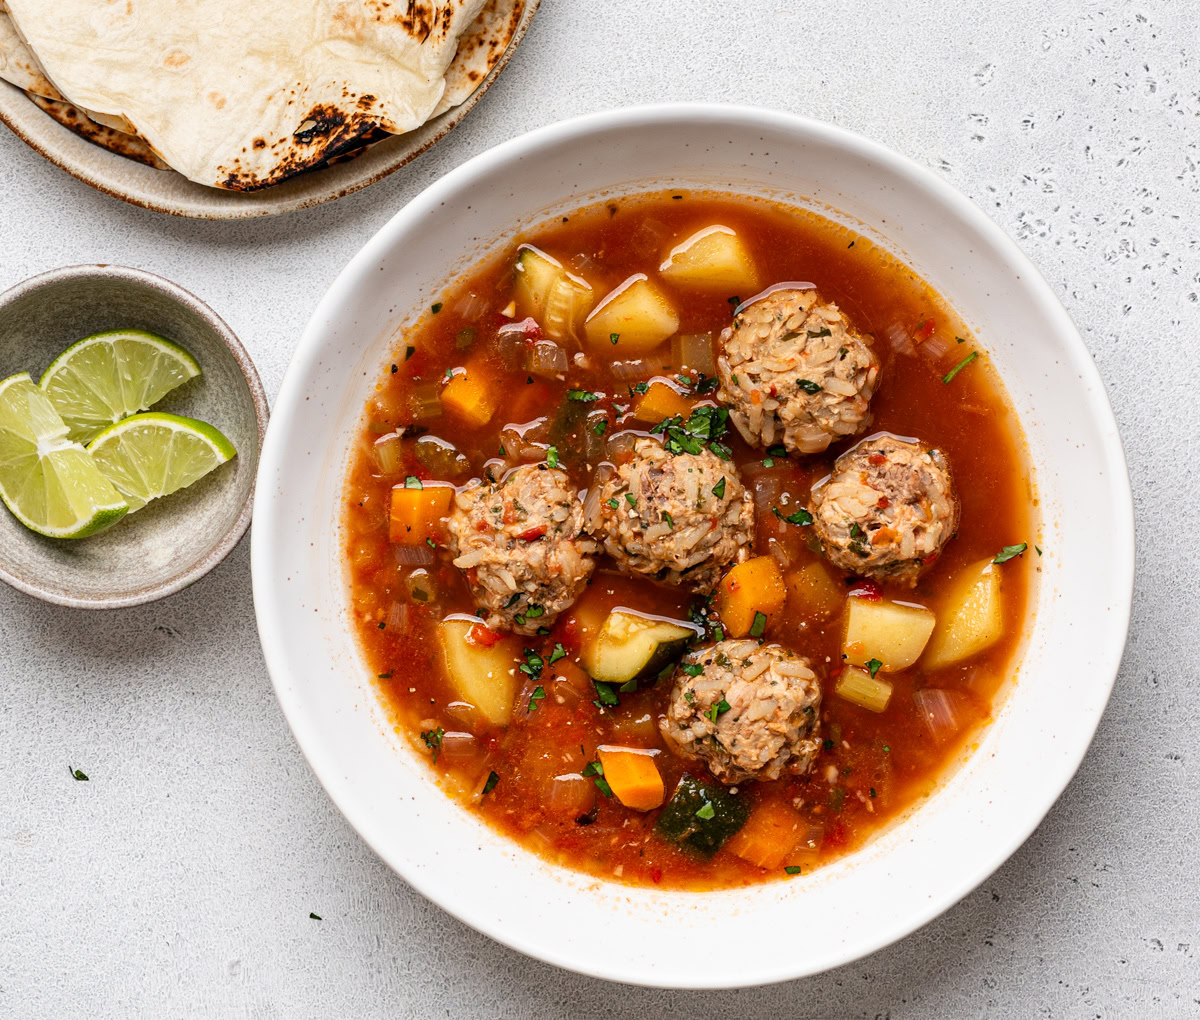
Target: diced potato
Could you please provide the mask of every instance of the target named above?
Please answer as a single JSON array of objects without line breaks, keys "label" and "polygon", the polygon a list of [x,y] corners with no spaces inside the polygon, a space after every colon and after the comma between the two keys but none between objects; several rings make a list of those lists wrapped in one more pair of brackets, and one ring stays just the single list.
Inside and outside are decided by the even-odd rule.
[{"label": "diced potato", "polygon": [[751,633],[754,628],[756,614],[761,613],[768,617],[782,609],[786,601],[787,591],[775,560],[772,556],[758,556],[732,567],[718,585],[717,606],[723,628],[728,637],[741,637]]},{"label": "diced potato", "polygon": [[441,622],[437,628],[449,679],[459,697],[475,707],[492,725],[505,726],[509,722],[518,685],[517,676],[521,649],[519,641],[511,637],[503,637],[493,641],[479,642],[468,636],[479,621],[451,618]]},{"label": "diced potato", "polygon": [[661,806],[665,797],[664,783],[654,760],[657,751],[628,747],[607,745],[598,747],[598,755],[605,778],[617,799],[625,806],[640,811],[649,811]]},{"label": "diced potato", "polygon": [[656,423],[676,415],[686,418],[690,415],[693,406],[693,402],[664,381],[655,381],[650,384],[646,392],[640,395],[633,408],[633,416],[641,421]]},{"label": "diced potato", "polygon": [[878,676],[872,678],[868,671],[855,666],[846,666],[839,675],[835,688],[835,693],[844,699],[876,713],[885,711],[890,700],[893,688],[891,683]]},{"label": "diced potato", "polygon": [[833,618],[842,607],[844,600],[844,589],[831,575],[822,562],[814,561],[803,567],[789,572],[784,578],[789,594],[800,612],[822,619]]},{"label": "diced potato", "polygon": [[661,291],[643,274],[634,274],[607,295],[586,319],[584,328],[587,340],[594,350],[614,359],[636,356],[651,350],[678,331],[679,319],[674,307]]},{"label": "diced potato", "polygon": [[938,669],[966,659],[981,652],[999,640],[1004,631],[1001,591],[1001,569],[990,560],[982,560],[964,569],[956,579],[938,614],[938,622],[922,661],[922,666],[927,669]]},{"label": "diced potato", "polygon": [[855,665],[865,665],[872,660],[880,661],[884,672],[895,672],[911,666],[921,655],[935,626],[935,614],[927,608],[888,601],[874,601],[852,596],[845,599],[847,607],[843,651],[847,661]]},{"label": "diced potato", "polygon": [[671,250],[660,267],[659,273],[673,282],[699,287],[754,291],[758,286],[758,276],[753,261],[741,240],[731,228],[721,225],[713,225],[699,231]]},{"label": "diced potato", "polygon": [[725,848],[755,866],[770,870],[779,869],[809,833],[811,825],[788,804],[777,800],[769,800],[755,808],[746,824],[727,841]]},{"label": "diced potato", "polygon": [[442,406],[450,413],[471,425],[480,426],[487,424],[493,416],[500,401],[501,395],[494,382],[494,375],[476,358],[462,371],[456,372],[441,392]]},{"label": "diced potato", "polygon": [[391,491],[389,526],[389,540],[393,543],[407,545],[420,545],[428,539],[436,540],[440,533],[442,519],[448,515],[454,490],[450,485],[426,484],[421,488],[409,488],[404,485],[395,485]]}]

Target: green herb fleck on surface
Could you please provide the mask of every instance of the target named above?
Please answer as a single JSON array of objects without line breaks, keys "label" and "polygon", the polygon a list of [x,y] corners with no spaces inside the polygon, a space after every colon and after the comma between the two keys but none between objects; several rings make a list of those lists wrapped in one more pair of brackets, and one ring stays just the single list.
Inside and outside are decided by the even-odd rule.
[{"label": "green herb fleck on surface", "polygon": [[876,658],[870,658],[865,664],[872,679],[876,676],[883,664],[881,661]]},{"label": "green herb fleck on surface", "polygon": [[405,361],[409,360],[414,354],[416,349],[415,346],[407,345],[405,353]]},{"label": "green herb fleck on surface", "polygon": [[320,921],[324,919],[319,915],[314,912],[310,912],[309,919],[314,919]]},{"label": "green herb fleck on surface", "polygon": [[546,693],[543,686],[539,685],[532,691],[527,708],[527,713],[537,710],[538,706],[538,702],[545,699]]},{"label": "green herb fleck on surface", "polygon": [[[789,865],[791,866],[785,866],[784,870],[786,874],[791,875],[801,874],[801,866]],[[854,245],[852,241],[851,246]]]},{"label": "green herb fleck on surface", "polygon": [[713,495],[720,499],[724,498],[724,496],[726,489],[726,480],[725,476],[722,476],[718,483],[711,490]]},{"label": "green herb fleck on surface", "polygon": [[767,621],[766,615],[759,611],[756,611],[753,620],[749,633],[751,637],[760,638],[764,634]]},{"label": "green herb fleck on surface", "polygon": [[444,735],[444,731],[443,727],[439,726],[435,729],[420,732],[420,735],[425,744],[432,752],[432,760],[436,765],[441,748]]},{"label": "green herb fleck on surface", "polygon": [[819,330],[806,330],[807,338],[814,339],[832,336],[831,331],[828,327],[824,327]]},{"label": "green herb fleck on surface", "polygon": [[614,707],[619,705],[619,698],[613,684],[599,681],[593,680],[593,684],[598,696],[599,703],[603,706]]},{"label": "green herb fleck on surface", "polygon": [[811,395],[821,392],[822,388],[818,383],[805,379],[798,379],[797,384],[798,388],[804,392]]},{"label": "green herb fleck on surface", "polygon": [[949,384],[959,372],[978,357],[978,352],[974,351],[969,354],[945,375],[942,380],[944,384]]},{"label": "green herb fleck on surface", "polygon": [[576,389],[569,389],[567,394],[568,400],[579,402],[593,402],[599,399],[599,395],[591,391]]},{"label": "green herb fleck on surface", "polygon": [[626,501],[630,507],[636,507],[637,503],[637,498],[630,493],[625,493],[624,497]]},{"label": "green herb fleck on surface", "polygon": [[715,809],[711,802],[707,801],[695,812],[695,816],[703,820],[712,820],[715,816]]},{"label": "green herb fleck on surface", "polygon": [[390,679],[393,675],[391,671],[382,673],[376,675],[378,679]]},{"label": "green herb fleck on surface", "polygon": [[557,447],[552,445],[547,448],[546,461],[550,468],[557,468],[559,463]]},{"label": "green herb fleck on surface", "polygon": [[564,647],[561,643],[556,643],[548,660],[549,664],[553,664],[559,660],[566,657],[567,653]]},{"label": "green herb fleck on surface", "polygon": [[680,667],[685,674],[694,677],[699,675],[703,672],[703,668],[700,664],[685,663]]},{"label": "green herb fleck on surface", "polygon": [[489,793],[495,788],[499,781],[499,775],[494,771],[490,771],[487,779],[482,789],[482,795],[485,795]]},{"label": "green herb fleck on surface", "polygon": [[436,302],[431,306],[431,310],[433,314],[439,314],[443,307],[443,302]]},{"label": "green herb fleck on surface", "polygon": [[416,476],[411,475],[406,477],[404,487],[407,489],[415,489],[419,490],[423,489],[423,482]]},{"label": "green herb fleck on surface", "polygon": [[1002,564],[1024,553],[1028,547],[1027,543],[1022,543],[1015,545],[1011,545],[1003,547],[999,554],[992,560],[993,564]]},{"label": "green herb fleck on surface", "polygon": [[732,706],[723,698],[718,702],[714,703],[705,714],[709,720],[715,724],[719,716],[730,710]]},{"label": "green herb fleck on surface", "polygon": [[619,510],[619,503],[615,497],[611,497],[606,501],[613,510]]},{"label": "green herb fleck on surface", "polygon": [[598,436],[603,436],[608,428],[608,421],[601,419],[593,427],[593,432]]},{"label": "green herb fleck on surface", "polygon": [[661,511],[661,519],[668,525],[669,529],[674,530],[674,523],[672,515],[666,511]]},{"label": "green herb fleck on surface", "polygon": [[616,345],[620,338],[620,334],[615,332],[610,334],[610,342],[612,345]]}]

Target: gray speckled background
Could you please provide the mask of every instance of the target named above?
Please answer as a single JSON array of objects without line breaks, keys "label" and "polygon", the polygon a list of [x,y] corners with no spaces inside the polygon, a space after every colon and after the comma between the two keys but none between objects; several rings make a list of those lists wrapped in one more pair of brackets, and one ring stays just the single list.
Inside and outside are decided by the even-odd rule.
[{"label": "gray speckled background", "polygon": [[[0,1017],[599,1017],[628,1012],[661,1017],[1180,1017],[1200,1015],[1200,808],[1197,544],[1197,303],[1200,296],[1200,85],[1190,4],[1054,1],[973,4],[957,0],[775,0],[771,2],[546,0],[521,53],[462,128],[407,170],[343,202],[279,220],[227,225],[178,221],[139,211],[88,190],[0,131],[0,287],[61,263],[113,260],[163,273],[207,299],[244,339],[274,394],[303,322],[333,274],[395,209],[452,165],[525,129],[585,111],[652,100],[707,99],[762,103],[833,121],[883,141],[947,177],[1021,242],[1073,315],[1108,385],[1125,438],[1136,495],[1140,556],[1132,635],[1113,699],[1082,769],[1044,824],[1018,853],[975,893],[912,937],[868,959],[814,979],[761,989],[711,994],[634,990],[566,974],[491,943],[413,893],[362,844],[318,786],[287,730],[268,683],[253,627],[247,542],[202,583],[160,604],[103,616],[69,612],[0,590]],[[720,966],[719,947],[707,947],[696,966]],[[89,773],[90,783],[72,781],[68,763]]]}]

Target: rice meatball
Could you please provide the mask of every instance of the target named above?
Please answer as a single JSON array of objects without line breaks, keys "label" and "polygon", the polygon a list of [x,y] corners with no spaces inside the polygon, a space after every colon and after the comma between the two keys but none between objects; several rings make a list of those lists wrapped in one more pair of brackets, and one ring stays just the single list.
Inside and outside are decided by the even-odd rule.
[{"label": "rice meatball", "polygon": [[599,472],[593,492],[589,494],[586,526],[621,570],[702,593],[709,593],[729,567],[748,558],[754,537],[754,511],[751,495],[743,486],[736,466],[704,448],[697,454],[672,454],[656,439],[643,437],[634,441],[630,455],[604,475]]},{"label": "rice meatball", "polygon": [[824,451],[830,443],[863,432],[871,422],[869,403],[879,383],[879,362],[868,343],[854,331],[835,304],[821,303],[815,290],[777,289],[739,309],[730,325],[720,335],[718,365],[719,384],[718,399],[730,408],[731,420],[748,443],[764,447],[780,442],[791,451],[808,454]]},{"label": "rice meatball", "polygon": [[884,434],[862,442],[838,458],[828,479],[813,490],[813,523],[828,559],[842,570],[909,587],[915,586],[921,573],[928,568],[958,528],[959,508],[948,461],[942,452],[921,442]]},{"label": "rice meatball", "polygon": [[777,644],[761,646],[756,640],[725,640],[687,655],[677,669],[666,715],[660,722],[660,729],[669,746],[684,757],[702,760],[715,778],[728,785],[752,779],[778,780],[782,774],[801,775],[810,769],[821,746],[817,736],[821,695],[819,683],[805,658]]},{"label": "rice meatball", "polygon": [[563,470],[550,469],[544,464],[528,464],[509,471],[497,482],[475,480],[457,493],[449,522],[449,545],[454,565],[463,571],[477,604],[488,610],[487,624],[494,629],[529,635],[548,625],[580,595],[594,568],[595,542],[582,533],[583,508],[578,493]]}]

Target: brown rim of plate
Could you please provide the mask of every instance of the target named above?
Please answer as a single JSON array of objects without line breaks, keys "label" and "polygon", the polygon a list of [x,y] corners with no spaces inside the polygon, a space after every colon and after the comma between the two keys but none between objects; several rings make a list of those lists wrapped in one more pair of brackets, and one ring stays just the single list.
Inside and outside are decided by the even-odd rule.
[{"label": "brown rim of plate", "polygon": [[[194,294],[172,281],[144,270],[114,264],[76,264],[51,270],[26,279],[0,293],[0,304],[6,304],[50,283],[76,276],[101,276],[109,279],[130,281],[157,290],[208,324],[228,349],[246,381],[255,413],[257,437],[257,452],[260,456],[269,416],[269,405],[256,366],[236,335],[223,319]],[[245,533],[251,521],[254,501],[253,483],[236,519],[223,537],[204,557],[164,584],[135,592],[124,597],[108,599],[78,598],[33,584],[10,573],[0,563],[0,580],[30,596],[70,608],[95,610],[126,608],[155,601],[184,589],[210,572],[233,550]]]},{"label": "brown rim of plate", "polygon": [[388,137],[354,158],[302,174],[264,190],[243,195],[197,184],[172,171],[155,170],[107,151],[73,134],[35,106],[21,89],[0,80],[0,121],[37,153],[77,179],[110,196],[151,211],[188,218],[219,220],[236,220],[289,213],[333,201],[374,184],[417,158],[447,135],[477,105],[523,41],[541,0],[523,0],[523,9],[509,44],[495,65],[468,98],[439,117],[408,133]]}]

